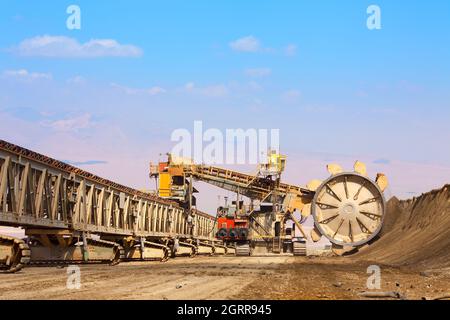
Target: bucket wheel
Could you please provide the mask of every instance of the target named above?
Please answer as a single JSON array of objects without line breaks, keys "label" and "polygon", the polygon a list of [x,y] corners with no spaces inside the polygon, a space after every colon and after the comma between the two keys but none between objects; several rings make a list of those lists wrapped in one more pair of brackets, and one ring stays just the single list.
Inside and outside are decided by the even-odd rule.
[{"label": "bucket wheel", "polygon": [[365,176],[365,166],[361,163],[355,164],[355,172],[341,172],[334,167],[329,171],[333,174],[317,188],[314,198],[311,204],[311,212],[314,219],[316,232],[324,236],[333,244],[333,248],[341,254],[352,249],[359,247],[369,242],[376,237],[381,230],[386,210],[386,206],[383,192],[387,185],[387,181],[385,175],[379,175],[375,182]]}]

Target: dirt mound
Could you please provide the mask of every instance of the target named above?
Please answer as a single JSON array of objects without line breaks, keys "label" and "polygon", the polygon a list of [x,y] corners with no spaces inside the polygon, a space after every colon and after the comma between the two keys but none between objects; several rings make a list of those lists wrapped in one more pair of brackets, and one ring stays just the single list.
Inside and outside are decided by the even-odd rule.
[{"label": "dirt mound", "polygon": [[397,265],[408,265],[429,268],[443,268],[450,267],[450,185],[446,185],[441,189],[432,191],[419,197],[403,201],[399,201],[396,197],[389,200],[387,206],[387,213],[380,239],[358,253],[358,257],[383,263]]}]

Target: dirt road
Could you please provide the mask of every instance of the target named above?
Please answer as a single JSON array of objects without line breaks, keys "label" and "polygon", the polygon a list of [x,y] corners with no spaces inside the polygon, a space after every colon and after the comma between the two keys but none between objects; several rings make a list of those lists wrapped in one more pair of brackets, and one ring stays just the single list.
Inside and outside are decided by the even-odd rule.
[{"label": "dirt road", "polygon": [[229,257],[197,257],[193,258],[177,258],[164,263],[159,262],[125,263],[113,267],[105,265],[81,265],[81,288],[77,290],[68,290],[66,285],[68,277],[66,268],[48,267],[36,267],[28,268],[16,274],[2,274],[0,284],[0,299],[103,299],[223,299],[238,293],[247,285],[253,281],[271,265],[273,269],[287,258],[272,258],[266,259],[250,258],[250,262],[244,262],[245,258]]},{"label": "dirt road", "polygon": [[[165,262],[126,263],[112,267],[104,265],[81,265],[81,289],[68,289],[66,285],[68,277],[66,268],[48,267],[36,267],[28,268],[16,274],[0,274],[0,299],[190,299],[359,299],[358,292],[366,290],[367,272],[369,262],[355,261],[351,258],[262,257],[197,257],[193,259],[179,258]],[[439,296],[450,290],[450,272],[432,273],[422,273],[418,270],[401,269],[387,266],[381,266],[382,291],[394,290],[400,291],[409,298],[416,299]]]}]

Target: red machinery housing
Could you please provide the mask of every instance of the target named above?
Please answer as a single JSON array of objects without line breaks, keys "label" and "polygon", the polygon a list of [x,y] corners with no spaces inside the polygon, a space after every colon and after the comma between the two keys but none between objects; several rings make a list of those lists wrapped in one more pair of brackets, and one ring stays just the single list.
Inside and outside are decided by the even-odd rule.
[{"label": "red machinery housing", "polygon": [[215,238],[225,241],[243,241],[247,240],[249,233],[249,222],[248,217],[237,217],[234,208],[226,207],[219,207],[217,214],[218,214],[217,223],[218,231]]}]

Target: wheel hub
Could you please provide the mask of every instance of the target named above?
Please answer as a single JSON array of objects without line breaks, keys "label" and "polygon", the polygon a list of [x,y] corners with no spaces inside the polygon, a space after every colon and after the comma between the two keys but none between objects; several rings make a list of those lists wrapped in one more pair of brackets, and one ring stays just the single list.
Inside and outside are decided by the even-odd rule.
[{"label": "wheel hub", "polygon": [[351,218],[352,218],[357,214],[359,210],[357,204],[354,203],[350,201],[345,201],[347,202],[343,202],[339,209],[339,213],[342,217]]}]

